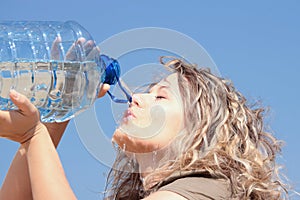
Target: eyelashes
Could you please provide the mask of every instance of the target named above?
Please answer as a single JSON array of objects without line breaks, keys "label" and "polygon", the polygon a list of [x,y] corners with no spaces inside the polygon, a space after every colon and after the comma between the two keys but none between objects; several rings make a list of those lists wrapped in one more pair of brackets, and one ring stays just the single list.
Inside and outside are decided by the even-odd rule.
[{"label": "eyelashes", "polygon": [[160,87],[157,92],[155,96],[156,101],[157,100],[168,99],[169,95],[167,89],[164,87]]},{"label": "eyelashes", "polygon": [[164,96],[159,95],[154,97],[156,98],[154,99],[158,100],[162,99],[166,99],[166,97]]}]

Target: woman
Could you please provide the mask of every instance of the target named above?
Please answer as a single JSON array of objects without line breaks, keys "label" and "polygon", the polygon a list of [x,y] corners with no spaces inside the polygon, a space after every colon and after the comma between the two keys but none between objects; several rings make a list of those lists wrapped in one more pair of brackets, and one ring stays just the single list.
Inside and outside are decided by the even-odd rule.
[{"label": "woman", "polygon": [[[122,121],[113,136],[113,141],[119,146],[117,157],[108,179],[106,199],[145,199],[149,200],[164,199],[280,199],[287,198],[287,192],[277,173],[276,156],[280,149],[280,143],[269,133],[265,132],[263,122],[263,108],[252,109],[246,105],[246,100],[228,81],[215,76],[205,69],[199,69],[176,58],[167,62],[161,61],[172,73],[158,83],[151,85],[145,93],[133,94],[132,102],[125,113]],[[1,191],[0,199],[9,199],[9,191],[13,184],[17,183],[18,192],[30,198],[39,199],[76,199],[66,179],[57,154],[54,147],[59,139],[52,136],[62,134],[67,123],[45,125],[40,122],[38,112],[34,106],[24,97],[12,91],[10,96],[13,102],[20,108],[18,112],[0,112],[1,121],[0,135],[21,143],[21,147],[11,167]],[[16,176],[22,172],[26,173],[26,177]],[[102,95],[108,90],[106,85],[101,94]],[[14,124],[20,124],[18,129]]]},{"label": "woman", "polygon": [[[270,134],[264,131],[263,120],[263,108],[252,109],[246,105],[246,99],[226,80],[216,77],[204,69],[197,70],[196,66],[189,65],[178,59],[174,59],[164,64],[175,72],[166,79],[151,88],[149,93],[135,95],[128,113],[134,116],[128,121],[125,117],[125,121],[115,133],[113,139],[121,148],[126,144],[125,153],[120,151],[110,175],[111,190],[108,196],[112,196],[112,199],[138,199],[150,195],[147,199],[163,199],[172,194],[178,194],[188,199],[278,199],[286,197],[286,191],[277,174],[277,167],[275,161],[276,155],[280,150],[280,143]],[[149,112],[149,107],[158,105],[165,110],[165,116],[163,128],[156,133],[147,138],[129,134],[134,128],[130,128],[135,124],[143,124],[146,120],[141,117],[140,111]],[[138,168],[138,173],[132,173],[131,171]],[[133,163],[130,167],[127,163]],[[156,162],[152,162],[154,157]],[[146,136],[150,134],[146,132]]]}]

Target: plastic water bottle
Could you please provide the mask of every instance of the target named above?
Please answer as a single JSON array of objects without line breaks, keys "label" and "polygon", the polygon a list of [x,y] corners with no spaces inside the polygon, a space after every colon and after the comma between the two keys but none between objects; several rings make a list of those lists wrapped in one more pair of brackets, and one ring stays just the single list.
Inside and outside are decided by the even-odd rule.
[{"label": "plastic water bottle", "polygon": [[[112,85],[119,82],[120,70],[119,64],[116,60],[100,54],[99,50],[90,34],[84,28],[74,21],[61,22],[53,21],[5,21],[0,23],[0,110],[13,110],[18,108],[9,100],[9,93],[10,89],[14,89],[28,97],[35,106],[39,109],[42,122],[61,122],[71,118],[90,107],[97,98],[100,86],[103,82]],[[125,103],[131,100],[131,96],[124,90],[127,96],[127,100],[118,100],[109,92],[113,100],[120,103]]]}]

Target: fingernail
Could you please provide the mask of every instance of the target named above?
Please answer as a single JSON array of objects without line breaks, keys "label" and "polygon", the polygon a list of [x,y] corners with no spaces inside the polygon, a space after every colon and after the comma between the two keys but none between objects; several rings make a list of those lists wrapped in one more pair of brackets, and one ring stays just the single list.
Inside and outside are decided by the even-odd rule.
[{"label": "fingernail", "polygon": [[11,91],[10,89],[10,93],[11,97],[15,98],[13,99],[18,99],[19,95],[19,93],[12,89]]}]

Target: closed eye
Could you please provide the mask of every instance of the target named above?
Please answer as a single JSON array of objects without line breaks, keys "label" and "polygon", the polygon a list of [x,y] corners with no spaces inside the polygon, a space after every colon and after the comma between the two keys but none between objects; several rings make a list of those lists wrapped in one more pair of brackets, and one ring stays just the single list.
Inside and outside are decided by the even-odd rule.
[{"label": "closed eye", "polygon": [[158,90],[157,88],[155,99],[157,100],[168,99],[168,88],[170,87],[164,86],[159,86]]},{"label": "closed eye", "polygon": [[156,99],[166,99],[166,97],[162,96],[155,96]]}]

